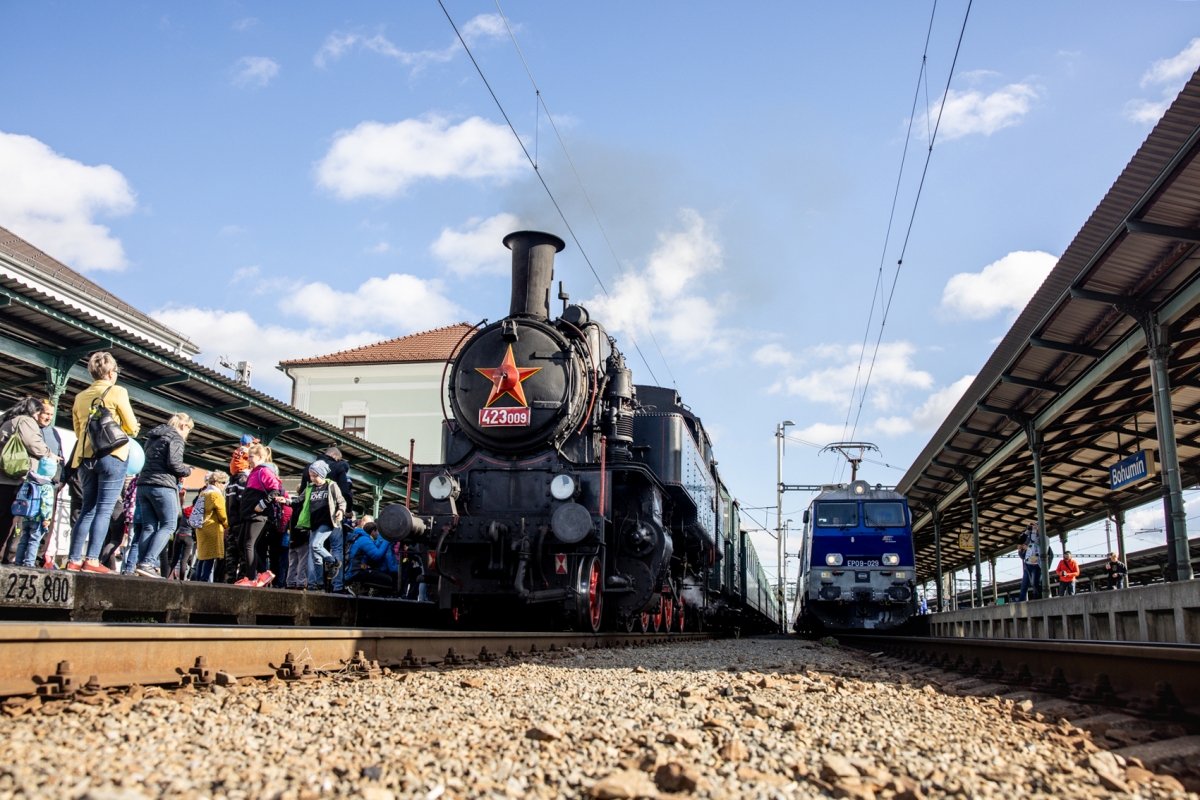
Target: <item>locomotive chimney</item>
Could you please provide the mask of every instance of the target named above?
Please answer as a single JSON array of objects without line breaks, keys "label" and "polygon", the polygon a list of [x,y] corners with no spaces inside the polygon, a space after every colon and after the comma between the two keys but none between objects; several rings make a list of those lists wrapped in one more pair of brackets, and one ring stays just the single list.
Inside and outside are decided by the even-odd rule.
[{"label": "locomotive chimney", "polygon": [[510,308],[510,315],[524,315],[547,319],[550,315],[550,298],[555,254],[565,248],[565,242],[558,237],[548,233],[533,231],[512,232],[504,238],[503,244],[512,251],[512,292]]}]

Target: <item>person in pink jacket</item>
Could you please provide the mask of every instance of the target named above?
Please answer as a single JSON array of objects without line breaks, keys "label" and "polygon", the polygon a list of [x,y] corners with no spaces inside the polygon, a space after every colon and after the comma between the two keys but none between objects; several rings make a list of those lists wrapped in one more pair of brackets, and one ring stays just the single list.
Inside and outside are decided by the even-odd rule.
[{"label": "person in pink jacket", "polygon": [[271,451],[266,445],[254,444],[249,447],[247,455],[251,469],[241,500],[241,511],[243,523],[239,544],[244,560],[242,565],[243,575],[234,585],[263,587],[269,585],[274,578],[274,574],[268,569],[261,572],[257,568],[260,562],[265,563],[265,538],[263,534],[269,522],[273,504],[284,494],[275,466],[271,461]]}]

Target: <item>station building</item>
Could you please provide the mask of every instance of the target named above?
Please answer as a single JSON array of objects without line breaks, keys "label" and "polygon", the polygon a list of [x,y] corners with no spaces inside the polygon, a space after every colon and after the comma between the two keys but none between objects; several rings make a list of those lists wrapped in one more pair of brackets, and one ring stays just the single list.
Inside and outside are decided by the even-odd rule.
[{"label": "station building", "polygon": [[414,441],[415,463],[436,463],[442,460],[442,422],[453,413],[444,402],[448,361],[452,360],[475,327],[467,323],[459,323],[343,351],[282,362],[278,367],[292,379],[292,406],[318,419],[396,453],[408,454]]}]

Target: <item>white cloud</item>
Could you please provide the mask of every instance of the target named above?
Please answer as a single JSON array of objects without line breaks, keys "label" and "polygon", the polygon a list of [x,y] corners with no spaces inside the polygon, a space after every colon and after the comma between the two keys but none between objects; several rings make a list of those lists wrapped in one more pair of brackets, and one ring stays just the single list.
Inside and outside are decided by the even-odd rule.
[{"label": "white cloud", "polygon": [[232,236],[246,232],[247,229],[243,226],[231,224],[220,227],[219,235],[224,236]]},{"label": "white cloud", "polygon": [[798,360],[788,351],[780,345],[776,343],[769,343],[764,345],[754,352],[753,358],[757,363],[767,366],[774,365],[789,366]]},{"label": "white cloud", "polygon": [[[336,31],[328,36],[322,46],[314,56],[314,64],[323,69],[330,63],[339,59],[350,50],[357,49],[372,51],[411,67],[414,74],[430,64],[450,62],[462,49],[456,36],[444,49],[436,50],[406,51],[398,47],[381,33],[370,36],[352,32]],[[505,36],[507,32],[500,14],[481,14],[470,20],[460,28],[464,40],[472,47],[481,41]]]},{"label": "white cloud", "polygon": [[860,361],[861,345],[821,344],[805,352],[805,361],[829,364],[812,370],[802,375],[786,375],[780,385],[788,394],[801,397],[811,401],[844,406],[850,402],[850,395],[856,384],[861,392],[870,369],[870,391],[872,406],[885,410],[895,404],[897,393],[907,389],[927,389],[933,385],[933,378],[929,373],[916,369],[911,360],[917,349],[906,341],[881,343],[872,370],[870,355],[874,347],[869,347],[868,357]]},{"label": "white cloud", "polygon": [[236,284],[240,282],[258,277],[261,271],[259,264],[236,269],[229,280],[229,284]]},{"label": "white cloud", "polygon": [[366,248],[365,252],[372,254],[382,254],[388,252],[390,249],[390,244],[386,241],[381,241],[373,246]]},{"label": "white cloud", "polygon": [[1140,84],[1143,89],[1155,86],[1160,87],[1162,94],[1158,100],[1132,99],[1125,105],[1124,116],[1131,121],[1143,124],[1153,124],[1158,121],[1187,81],[1200,65],[1200,37],[1192,39],[1186,47],[1177,55],[1154,62],[1142,77]]},{"label": "white cloud", "polygon": [[0,224],[67,264],[80,270],[120,270],[128,264],[121,242],[110,234],[110,229],[95,222],[94,217],[101,214],[123,215],[132,212],[136,205],[135,194],[122,174],[109,165],[89,166],[56,153],[43,143],[29,136],[0,132],[0,173],[3,177],[3,187],[0,191]]},{"label": "white cloud", "polygon": [[265,87],[279,74],[280,68],[279,64],[270,58],[255,56],[246,56],[236,61],[231,69],[232,81],[233,85],[243,88],[252,87]]},{"label": "white cloud", "polygon": [[979,273],[958,273],[950,278],[943,291],[942,307],[970,319],[987,319],[1005,310],[1018,314],[1038,289],[1057,262],[1056,256],[1040,251],[1015,251],[986,266]]},{"label": "white cloud", "polygon": [[234,22],[231,27],[235,30],[240,32],[244,32],[257,25],[259,19],[252,17],[247,17]]},{"label": "white cloud", "polygon": [[462,318],[464,312],[453,302],[444,296],[441,281],[427,280],[410,275],[393,273],[384,278],[372,277],[351,292],[339,291],[322,282],[300,285],[287,292],[278,304],[285,313],[303,318],[313,325],[330,328],[356,324],[365,316],[371,323],[399,333],[409,333],[446,325]]},{"label": "white cloud", "polygon": [[350,130],[337,133],[329,151],[316,167],[317,183],[342,199],[394,196],[419,179],[480,178],[507,179],[516,174],[523,162],[523,153],[508,128],[474,116],[454,126],[444,117],[432,114],[391,124],[367,121]]},{"label": "white cloud", "polygon": [[801,429],[789,432],[788,437],[821,446],[841,440],[845,434],[843,424],[831,424],[818,422]]},{"label": "white cloud", "polygon": [[872,425],[872,429],[893,436],[901,435],[914,431],[926,432],[935,430],[947,416],[975,378],[975,375],[967,375],[950,385],[933,393],[908,416],[893,416],[876,420]]},{"label": "white cloud", "polygon": [[431,253],[453,273],[463,276],[485,273],[502,275],[510,272],[511,254],[502,244],[502,239],[507,234],[521,229],[521,220],[515,214],[501,213],[488,218],[472,217],[457,231],[447,227],[430,246]]},{"label": "white cloud", "polygon": [[282,360],[330,353],[385,339],[386,335],[364,331],[335,335],[318,328],[299,329],[273,325],[262,325],[244,311],[227,311],[189,307],[181,308],[167,307],[150,313],[155,319],[185,334],[203,349],[198,361],[216,369],[216,357],[226,357],[233,361],[248,360],[253,365],[252,386],[286,399],[290,382],[285,375],[274,368]]},{"label": "white cloud", "polygon": [[[988,94],[975,90],[963,92],[949,90],[946,94],[938,135],[942,140],[950,140],[977,133],[989,135],[1001,129],[1015,125],[1031,110],[1032,104],[1038,97],[1038,90],[1028,83],[1014,83]],[[920,126],[914,125],[914,132]]]},{"label": "white cloud", "polygon": [[609,295],[598,295],[586,303],[587,307],[611,331],[620,331],[640,341],[653,331],[661,344],[665,343],[689,357],[715,352],[727,352],[730,347],[730,332],[722,329],[718,304],[698,294],[704,275],[720,270],[723,266],[723,252],[704,219],[695,210],[684,208],[680,213],[683,230],[658,233],[658,245],[649,258],[645,270],[627,272],[616,280]]}]

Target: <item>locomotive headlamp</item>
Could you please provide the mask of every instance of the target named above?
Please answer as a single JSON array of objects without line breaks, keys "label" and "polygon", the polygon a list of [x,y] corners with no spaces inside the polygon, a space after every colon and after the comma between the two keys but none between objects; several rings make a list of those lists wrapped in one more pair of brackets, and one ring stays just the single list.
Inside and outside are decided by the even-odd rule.
[{"label": "locomotive headlamp", "polygon": [[431,498],[437,501],[444,501],[458,496],[459,492],[459,486],[457,481],[447,473],[443,472],[434,476],[430,481],[428,490]]},{"label": "locomotive headlamp", "polygon": [[841,554],[831,553],[826,555],[826,564],[830,566],[840,566],[843,562],[843,557]]},{"label": "locomotive headlamp", "polygon": [[567,474],[558,474],[551,480],[550,487],[550,492],[555,499],[562,501],[568,500],[574,496],[576,489],[576,483],[573,477]]},{"label": "locomotive headlamp", "polygon": [[886,566],[897,566],[899,563],[899,555],[894,553],[884,553],[882,556],[882,563]]}]

